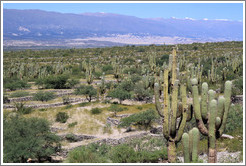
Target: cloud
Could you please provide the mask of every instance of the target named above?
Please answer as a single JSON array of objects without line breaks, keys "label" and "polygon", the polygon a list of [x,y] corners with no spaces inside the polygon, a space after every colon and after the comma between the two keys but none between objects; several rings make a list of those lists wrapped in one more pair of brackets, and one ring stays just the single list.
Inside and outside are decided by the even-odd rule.
[{"label": "cloud", "polygon": [[185,19],[190,20],[196,20],[194,18],[186,17],[185,18]]}]

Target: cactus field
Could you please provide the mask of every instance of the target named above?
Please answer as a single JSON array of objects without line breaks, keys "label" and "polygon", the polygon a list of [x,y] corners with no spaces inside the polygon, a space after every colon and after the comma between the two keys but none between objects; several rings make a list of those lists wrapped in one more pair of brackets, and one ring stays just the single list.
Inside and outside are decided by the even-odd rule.
[{"label": "cactus field", "polygon": [[[144,46],[132,45],[98,48],[83,48],[35,50],[3,51],[3,160],[8,163],[21,162],[96,163],[163,163],[163,165],[170,163],[242,163],[244,154],[243,141],[243,90],[244,71],[243,42],[229,41],[231,42],[216,42],[170,45],[148,45]],[[33,140],[37,137],[43,137],[43,133],[36,134],[32,139],[27,136],[32,134],[21,129],[17,129],[20,134],[16,136],[17,121],[24,128],[30,126],[26,121],[31,120],[34,126],[40,123],[35,118],[45,121],[48,126],[49,140],[57,143],[45,144],[41,141],[37,143]],[[23,137],[27,142],[19,146],[18,137]],[[38,149],[36,144],[41,145],[42,150]],[[40,125],[39,129],[44,129],[44,125]]]}]

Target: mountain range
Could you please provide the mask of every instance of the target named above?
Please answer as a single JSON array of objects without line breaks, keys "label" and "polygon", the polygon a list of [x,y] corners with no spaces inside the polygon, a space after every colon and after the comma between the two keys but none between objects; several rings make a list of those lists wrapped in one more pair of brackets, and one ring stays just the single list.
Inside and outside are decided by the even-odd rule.
[{"label": "mountain range", "polygon": [[3,30],[4,46],[35,46],[39,45],[54,46],[64,45],[76,47],[87,47],[89,42],[89,46],[106,46],[130,44],[161,44],[163,43],[170,44],[200,42],[227,41],[239,41],[243,40],[243,22],[238,21],[220,20],[209,20],[205,19],[201,20],[196,20],[188,18],[183,19],[171,18],[140,18],[133,16],[129,16],[110,13],[83,13],[79,14],[51,12],[39,10],[27,10],[3,9]]}]

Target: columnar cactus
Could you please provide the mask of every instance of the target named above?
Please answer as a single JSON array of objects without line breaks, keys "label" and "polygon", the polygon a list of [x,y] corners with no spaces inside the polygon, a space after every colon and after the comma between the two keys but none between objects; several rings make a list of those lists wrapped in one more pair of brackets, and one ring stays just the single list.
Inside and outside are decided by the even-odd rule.
[{"label": "columnar cactus", "polygon": [[183,146],[184,160],[185,163],[196,162],[198,161],[198,147],[200,139],[199,132],[199,131],[195,126],[193,129],[189,131],[189,134],[185,133],[183,134],[182,139]]},{"label": "columnar cactus", "polygon": [[202,84],[202,88],[201,103],[199,100],[199,96],[198,92],[197,81],[196,79],[192,79],[192,88],[193,102],[194,112],[198,128],[203,135],[208,136],[209,141],[208,148],[209,148],[208,161],[211,163],[215,163],[217,159],[216,158],[216,153],[217,155],[215,144],[216,146],[216,139],[220,137],[223,133],[226,125],[227,116],[230,108],[231,102],[231,96],[232,82],[230,81],[226,81],[225,86],[224,96],[220,96],[216,102],[215,97],[215,91],[211,90],[208,91],[208,86],[207,82]]},{"label": "columnar cactus", "polygon": [[93,74],[92,73],[93,69],[91,64],[89,62],[86,69],[86,79],[88,84],[91,84],[93,81]]},{"label": "columnar cactus", "polygon": [[150,53],[149,55],[148,53],[149,66],[151,70],[151,71],[155,73],[156,71],[156,57],[155,53]]},{"label": "columnar cactus", "polygon": [[[171,162],[175,162],[176,160],[176,145],[181,139],[184,129],[186,122],[187,121],[191,120],[192,116],[192,111],[190,111],[187,103],[186,86],[183,84],[180,86],[179,81],[177,79],[171,79],[172,83],[170,94],[168,94],[169,81],[168,78],[169,70],[167,66],[164,70],[164,87],[163,91],[164,101],[164,107],[162,110],[161,105],[159,99],[160,94],[159,92],[159,88],[160,88],[158,83],[155,83],[155,88],[154,86],[155,94],[155,105],[159,115],[164,119],[163,124],[163,134],[165,138],[168,142],[168,161]],[[175,57],[176,51],[173,51],[174,55],[173,54],[172,70],[173,68],[172,77],[176,78],[177,74],[177,69],[173,67],[176,66],[176,62]],[[180,87],[181,100],[182,101],[178,101],[178,97],[179,85]],[[181,116],[181,121],[177,128],[177,121]]]}]

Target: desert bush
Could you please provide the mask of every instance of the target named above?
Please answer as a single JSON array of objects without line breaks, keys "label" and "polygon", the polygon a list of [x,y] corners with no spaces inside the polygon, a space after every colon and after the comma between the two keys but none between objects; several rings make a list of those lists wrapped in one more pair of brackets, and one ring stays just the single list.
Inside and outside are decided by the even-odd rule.
[{"label": "desert bush", "polygon": [[52,92],[44,92],[40,91],[41,92],[37,92],[35,95],[34,93],[34,100],[40,101],[44,102],[45,100],[46,102],[55,98],[54,93]]},{"label": "desert bush", "polygon": [[139,101],[147,101],[145,102],[152,100],[152,98],[153,94],[151,93],[149,89],[145,89],[144,86],[143,82],[139,82],[135,85],[134,90],[134,95],[135,99],[137,99]]},{"label": "desert bush", "polygon": [[128,127],[132,125],[144,126],[146,128],[147,128],[151,126],[151,122],[159,117],[157,116],[156,111],[150,109],[149,110],[134,114],[130,115],[129,117],[123,118],[120,120],[120,124],[117,126],[122,127]]},{"label": "desert bush", "polygon": [[86,106],[90,103],[86,102],[83,102],[85,103],[79,103],[79,106],[82,107]]},{"label": "desert bush", "polygon": [[123,108],[119,107],[119,105],[117,104],[113,104],[109,107],[109,111],[114,112],[114,116],[116,116],[117,112],[120,112],[124,110]]},{"label": "desert bush", "polygon": [[35,82],[36,85],[41,86],[47,89],[69,89],[73,87],[77,84],[79,83],[78,80],[71,79],[71,81],[68,76],[69,75],[59,75],[55,76],[54,75],[44,78],[37,79]]},{"label": "desert bush", "polygon": [[68,96],[63,96],[62,98],[64,106],[65,105],[72,103],[70,101],[70,97]]},{"label": "desert bush", "polygon": [[77,142],[78,140],[74,134],[70,133],[68,134],[66,134],[65,139],[69,141],[70,142]]},{"label": "desert bush", "polygon": [[19,89],[30,88],[28,87],[32,86],[25,81],[17,79],[4,79],[3,81],[3,85],[5,89],[10,89],[11,91]]},{"label": "desert bush", "polygon": [[56,121],[62,123],[66,123],[66,122],[69,117],[69,115],[65,112],[58,112],[56,115]]},{"label": "desert bush", "polygon": [[7,96],[3,96],[3,103],[5,104],[6,103],[10,103],[10,101],[8,97]]},{"label": "desert bush", "polygon": [[110,152],[110,160],[111,158],[112,162],[117,163],[134,163],[138,161],[137,157],[138,157],[136,152],[135,152],[133,147],[130,147],[124,144],[120,145],[118,145],[113,148]]},{"label": "desert bush", "polygon": [[232,107],[231,108],[228,114],[227,122],[226,124],[225,133],[231,133],[237,131],[239,131],[241,134],[243,131],[243,107],[239,104],[237,104]]},{"label": "desert bush", "polygon": [[232,92],[232,94],[233,96],[238,95],[243,95],[243,77],[240,77],[240,78],[233,81]]},{"label": "desert bush", "polygon": [[105,65],[102,67],[102,71],[106,74],[112,74],[113,73],[113,69],[112,65],[108,64],[109,65]]},{"label": "desert bush", "polygon": [[68,105],[67,105],[63,108],[65,109],[69,109],[73,107],[74,106],[70,104]]},{"label": "desert bush", "polygon": [[99,108],[92,108],[91,111],[92,114],[99,114],[103,111]]},{"label": "desert bush", "polygon": [[54,134],[50,132],[50,126],[47,120],[39,118],[25,118],[18,116],[14,116],[3,119],[3,151],[4,153],[3,158],[3,162],[8,163],[26,163],[28,158],[37,159],[39,163],[41,158],[47,158],[51,155],[59,151],[60,147],[60,141],[59,137]]},{"label": "desert bush", "polygon": [[68,162],[71,163],[103,163],[107,162],[105,158],[101,156],[90,148],[92,147],[89,146],[81,146],[83,147],[76,148],[73,150],[69,152],[68,157]]},{"label": "desert bush", "polygon": [[26,107],[24,103],[20,102],[18,103],[13,104],[15,105],[15,111],[20,114],[28,114],[32,112],[34,110],[30,107]]},{"label": "desert bush", "polygon": [[11,94],[10,93],[10,97],[14,98],[17,97],[24,97],[29,95],[29,92],[21,91],[17,92],[15,92]]},{"label": "desert bush", "polygon": [[71,128],[78,124],[77,122],[73,122],[68,124],[68,128]]}]

